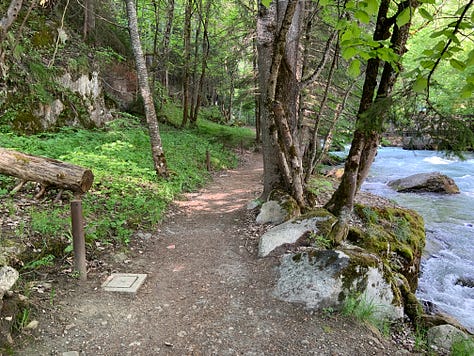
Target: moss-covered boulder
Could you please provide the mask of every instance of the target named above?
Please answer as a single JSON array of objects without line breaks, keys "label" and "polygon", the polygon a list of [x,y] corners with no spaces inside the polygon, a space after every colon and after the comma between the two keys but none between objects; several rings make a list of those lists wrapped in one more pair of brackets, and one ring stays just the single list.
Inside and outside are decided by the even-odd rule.
[{"label": "moss-covered boulder", "polygon": [[266,203],[263,204],[257,217],[256,222],[259,224],[264,224],[268,223],[275,224],[280,224],[285,221],[289,220],[301,214],[300,208],[297,203],[295,199],[289,194],[281,190],[273,190],[270,194]]},{"label": "moss-covered boulder", "polygon": [[[303,303],[308,307],[320,309],[329,307],[337,309],[349,298],[356,298],[375,305],[375,310],[390,318],[401,318],[404,314],[416,321],[422,313],[421,306],[414,294],[417,287],[421,256],[425,243],[425,234],[423,218],[414,211],[393,206],[369,206],[357,204],[349,224],[342,222],[324,209],[320,208],[271,229],[261,238],[260,245],[271,251],[277,251],[281,254],[287,251],[296,251],[296,253],[283,255],[280,270],[280,276],[275,292],[280,299]],[[347,240],[335,241],[332,236],[339,223],[342,231],[348,231]],[[281,238],[278,243],[286,248],[278,250],[275,243],[269,248],[269,241],[273,241],[277,232]],[[288,234],[289,229],[295,230],[299,228],[299,235]],[[312,242],[322,240],[328,243],[322,246]],[[311,240],[306,244],[300,243],[303,238]],[[289,248],[291,243],[296,249]]]},{"label": "moss-covered boulder", "polygon": [[367,253],[360,249],[348,249],[344,250],[317,250],[295,254],[283,255],[281,264],[279,268],[280,274],[274,293],[278,298],[286,301],[301,303],[310,308],[318,309],[331,308],[337,310],[342,309],[348,299],[353,298],[368,304],[372,305],[374,314],[382,318],[397,319],[403,317],[403,302],[387,279],[383,262],[375,255]]},{"label": "moss-covered boulder", "polygon": [[263,258],[283,246],[283,253],[288,245],[295,244],[311,245],[314,239],[319,236],[322,237],[327,235],[337,220],[331,213],[324,209],[320,208],[285,222],[270,229],[260,238],[259,245],[259,256]]},{"label": "moss-covered boulder", "polygon": [[424,222],[421,216],[412,210],[398,207],[371,207],[357,204],[354,210],[355,214],[361,219],[363,225],[351,227],[347,238],[351,243],[360,247],[371,253],[375,254],[381,258],[390,266],[391,270],[404,276],[407,280],[412,292],[416,290],[418,283],[418,278],[422,253],[425,245],[425,235]]}]

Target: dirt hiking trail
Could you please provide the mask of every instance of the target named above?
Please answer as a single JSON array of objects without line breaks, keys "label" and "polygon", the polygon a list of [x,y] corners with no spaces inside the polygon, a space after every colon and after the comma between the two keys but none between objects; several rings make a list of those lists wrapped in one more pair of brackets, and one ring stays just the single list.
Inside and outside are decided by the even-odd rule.
[{"label": "dirt hiking trail", "polygon": [[[175,202],[166,219],[154,234],[137,234],[137,241],[131,243],[132,251],[119,252],[123,259],[111,256],[106,270],[90,272],[87,283],[68,278],[58,281],[57,276],[49,276],[55,292],[40,308],[37,318],[39,325],[32,336],[28,337],[18,355],[67,355],[347,355],[392,355],[408,353],[380,336],[368,327],[334,313],[312,312],[300,306],[277,300],[272,293],[276,280],[277,258],[257,259],[256,247],[261,227],[254,225],[255,213],[246,209],[246,204],[260,194],[263,169],[261,155],[246,153],[238,169],[217,174],[213,181],[199,192],[188,194],[180,201]],[[129,295],[103,291],[101,285],[110,272],[131,273],[145,273],[149,276],[135,295]]]}]

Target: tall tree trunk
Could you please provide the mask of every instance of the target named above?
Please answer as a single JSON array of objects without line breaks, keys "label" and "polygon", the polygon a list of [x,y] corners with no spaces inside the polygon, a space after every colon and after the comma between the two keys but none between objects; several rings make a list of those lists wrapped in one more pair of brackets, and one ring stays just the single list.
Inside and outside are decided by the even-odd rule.
[{"label": "tall tree trunk", "polygon": [[196,98],[193,113],[192,111],[191,121],[193,125],[196,125],[199,111],[201,103],[202,97],[203,86],[206,73],[207,63],[208,58],[210,49],[210,44],[208,35],[208,31],[209,17],[211,6],[211,0],[207,0],[205,9],[203,14],[200,15],[203,23],[202,49],[201,67],[201,71],[197,86],[196,87]]},{"label": "tall tree trunk", "polygon": [[[255,112],[255,122],[256,138],[255,140],[257,145],[262,142],[261,137],[261,127],[260,106],[261,102],[259,93],[255,92],[254,98]],[[253,51],[253,59],[252,57],[253,65],[254,87],[258,88],[259,84],[258,79],[259,75],[258,74],[257,48],[255,37],[252,41]]]},{"label": "tall tree trunk", "polygon": [[191,42],[191,27],[192,5],[192,0],[187,0],[185,10],[184,37],[184,57],[183,80],[183,116],[181,126],[184,127],[187,125],[189,117],[190,95],[190,78]]},{"label": "tall tree trunk", "polygon": [[257,33],[259,62],[260,104],[262,124],[262,137],[264,156],[264,191],[261,197],[265,198],[273,189],[280,187],[291,193],[300,206],[305,206],[304,187],[302,160],[297,132],[297,119],[299,100],[299,83],[301,66],[299,54],[303,2],[296,0],[272,2],[268,8],[260,6],[257,24]]},{"label": "tall tree trunk", "polygon": [[168,177],[168,171],[165,156],[162,145],[153,99],[149,87],[147,70],[142,51],[140,39],[138,30],[137,17],[134,0],[125,0],[129,24],[129,31],[136,64],[140,92],[144,103],[146,119],[148,126],[151,146],[152,156],[156,173],[160,177]]},{"label": "tall tree trunk", "polygon": [[84,3],[84,15],[83,34],[83,38],[85,42],[95,30],[96,23],[95,18],[95,0],[85,0]]},{"label": "tall tree trunk", "polygon": [[[377,58],[372,58],[368,62],[362,96],[357,116],[356,129],[349,154],[345,164],[345,169],[340,185],[326,205],[327,209],[333,213],[344,218],[352,212],[356,195],[367,176],[376,154],[389,102],[389,98],[396,80],[398,72],[388,63],[384,64],[382,75],[377,90],[377,82],[381,61]],[[391,47],[400,57],[407,51],[405,46],[409,35],[410,22],[399,28],[396,23],[397,16],[408,6],[415,8],[419,4],[414,0],[408,0],[398,4],[398,11],[391,17],[387,17],[391,0],[382,0],[377,17],[376,29],[373,36],[374,40],[386,39],[386,34],[392,31],[391,40]],[[374,100],[376,89],[377,94]]]},{"label": "tall tree trunk", "polygon": [[166,93],[170,94],[169,93],[168,66],[169,59],[170,45],[170,39],[173,26],[174,16],[174,12],[175,4],[174,0],[168,0],[167,21],[165,31],[163,35],[162,52],[162,85],[165,87]]},{"label": "tall tree trunk", "polygon": [[[0,19],[0,43],[2,43],[6,36],[9,29],[13,23],[16,19],[21,9],[23,1],[21,0],[11,0],[9,7],[8,7],[6,15]],[[0,77],[4,78],[4,68],[3,64],[5,59],[5,53],[2,49],[2,46],[0,46]]]}]

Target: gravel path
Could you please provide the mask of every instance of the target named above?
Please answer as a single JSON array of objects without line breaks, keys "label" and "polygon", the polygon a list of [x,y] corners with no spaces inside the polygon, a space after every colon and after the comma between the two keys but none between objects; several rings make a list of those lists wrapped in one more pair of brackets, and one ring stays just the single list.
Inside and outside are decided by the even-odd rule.
[{"label": "gravel path", "polygon": [[175,203],[166,220],[154,234],[138,234],[137,241],[132,244],[133,250],[116,254],[107,272],[148,273],[147,280],[134,296],[102,291],[101,285],[107,275],[103,273],[90,273],[88,281],[81,283],[70,278],[52,282],[54,293],[50,292],[50,302],[38,318],[39,325],[18,355],[61,355],[65,352],[74,351],[79,355],[391,355],[407,353],[381,337],[376,332],[345,317],[327,312],[311,312],[300,306],[279,301],[271,294],[276,280],[277,258],[257,259],[255,249],[260,228],[253,224],[254,215],[245,208],[246,204],[258,195],[261,189],[262,164],[261,157],[255,154],[247,154],[240,168],[217,175],[211,184],[197,193],[189,194],[182,200]]}]

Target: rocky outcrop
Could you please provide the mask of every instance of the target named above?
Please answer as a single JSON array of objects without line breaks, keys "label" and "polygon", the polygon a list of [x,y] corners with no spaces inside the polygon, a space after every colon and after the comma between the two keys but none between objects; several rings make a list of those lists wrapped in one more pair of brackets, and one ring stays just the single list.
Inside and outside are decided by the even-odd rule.
[{"label": "rocky outcrop", "polygon": [[340,309],[348,298],[356,298],[359,303],[364,302],[372,305],[375,313],[379,312],[389,319],[400,318],[405,314],[414,320],[421,315],[422,309],[414,293],[417,287],[420,262],[425,241],[424,220],[414,211],[393,206],[368,206],[357,204],[349,226],[344,224],[344,230],[348,231],[346,240],[334,241],[331,234],[339,220],[324,209],[320,208],[270,229],[261,238],[259,246],[259,256],[282,255],[279,278],[275,292],[280,299],[304,304],[308,307],[318,309],[327,308]]},{"label": "rocky outcrop", "polygon": [[2,308],[3,303],[2,301],[4,294],[10,290],[19,278],[19,273],[14,268],[7,266],[3,266],[0,270],[0,311]]},{"label": "rocky outcrop", "polygon": [[421,173],[409,176],[408,177],[391,181],[388,184],[391,188],[399,192],[425,192],[438,193],[455,194],[459,193],[459,189],[452,178],[438,172],[432,172],[430,173]]},{"label": "rocky outcrop", "polygon": [[13,127],[20,132],[33,133],[45,131],[65,126],[83,127],[84,128],[101,127],[107,122],[112,120],[113,118],[110,108],[106,105],[100,77],[98,72],[93,72],[80,75],[74,79],[71,74],[67,72],[60,77],[54,79],[54,85],[56,89],[61,95],[49,93],[48,98],[52,97],[51,100],[38,100],[31,109],[25,110],[15,117],[13,123]]}]

